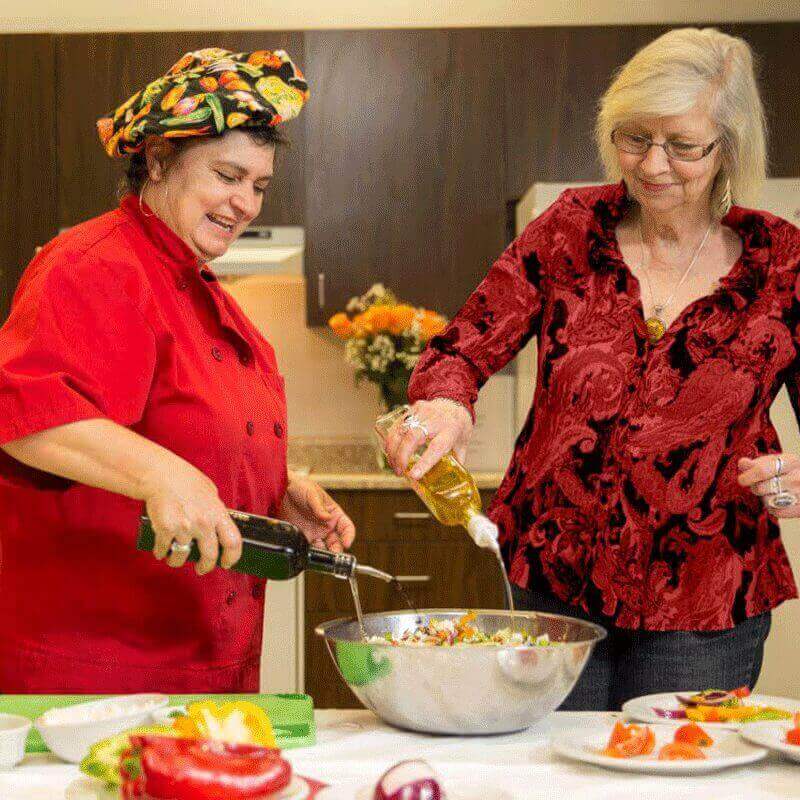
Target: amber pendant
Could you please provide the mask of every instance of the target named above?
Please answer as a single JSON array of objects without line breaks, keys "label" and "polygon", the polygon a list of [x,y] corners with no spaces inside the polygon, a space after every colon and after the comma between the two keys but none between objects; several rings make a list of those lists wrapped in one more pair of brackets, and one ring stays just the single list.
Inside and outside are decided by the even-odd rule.
[{"label": "amber pendant", "polygon": [[660,340],[664,335],[666,331],[666,324],[657,316],[652,316],[645,320],[649,340],[653,345]]}]

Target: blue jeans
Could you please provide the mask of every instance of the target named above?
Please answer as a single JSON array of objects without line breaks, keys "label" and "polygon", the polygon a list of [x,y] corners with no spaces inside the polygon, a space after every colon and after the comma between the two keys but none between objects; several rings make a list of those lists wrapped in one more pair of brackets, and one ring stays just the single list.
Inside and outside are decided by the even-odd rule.
[{"label": "blue jeans", "polygon": [[583,610],[565,603],[549,593],[526,591],[512,586],[516,607],[576,617],[600,624],[608,631],[608,637],[598,644],[577,683],[560,708],[564,710],[618,710],[628,699],[652,693],[700,690],[710,688],[731,689],[746,685],[753,688],[762,667],[764,644],[771,626],[771,616],[769,612],[750,618],[731,629],[719,631],[647,631],[616,628],[608,617],[585,614]]}]

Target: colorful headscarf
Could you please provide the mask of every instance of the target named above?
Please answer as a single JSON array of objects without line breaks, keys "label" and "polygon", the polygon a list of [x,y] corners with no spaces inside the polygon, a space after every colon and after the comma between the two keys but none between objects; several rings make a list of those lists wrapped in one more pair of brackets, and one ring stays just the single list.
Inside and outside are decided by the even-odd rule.
[{"label": "colorful headscarf", "polygon": [[147,137],[153,135],[171,138],[221,135],[227,130],[243,126],[277,125],[298,115],[310,93],[304,77],[285,51],[262,50],[249,53],[235,53],[219,48],[207,48],[186,54],[163,76],[153,81],[96,123],[100,139],[109,157],[121,157],[141,151]]}]

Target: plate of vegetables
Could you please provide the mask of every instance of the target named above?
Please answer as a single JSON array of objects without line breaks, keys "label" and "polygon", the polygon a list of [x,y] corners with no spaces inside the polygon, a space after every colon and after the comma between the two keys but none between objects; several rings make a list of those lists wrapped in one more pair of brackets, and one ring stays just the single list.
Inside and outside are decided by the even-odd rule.
[{"label": "plate of vegetables", "polygon": [[767,748],[753,745],[730,731],[716,731],[713,736],[701,726],[691,722],[678,727],[629,724],[618,721],[611,728],[607,722],[564,732],[551,741],[553,751],[567,758],[619,771],[674,775],[691,775],[709,773],[758,761],[767,755]]},{"label": "plate of vegetables", "polygon": [[758,722],[791,720],[793,714],[800,710],[800,701],[791,699],[757,694],[751,695],[747,686],[729,691],[715,689],[646,695],[628,701],[621,707],[624,717],[646,723],[678,723],[695,722],[716,729],[738,730],[744,725]]},{"label": "plate of vegetables", "polygon": [[796,713],[790,723],[780,722],[766,722],[754,723],[741,729],[740,735],[752,743],[762,746],[779,753],[792,760],[800,763],[800,713]]}]

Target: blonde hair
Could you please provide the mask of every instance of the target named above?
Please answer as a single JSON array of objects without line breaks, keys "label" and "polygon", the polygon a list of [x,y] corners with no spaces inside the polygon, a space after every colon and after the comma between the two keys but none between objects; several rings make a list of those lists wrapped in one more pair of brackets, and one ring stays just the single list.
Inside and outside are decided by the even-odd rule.
[{"label": "blonde hair", "polygon": [[610,138],[615,128],[636,117],[653,117],[684,114],[699,102],[706,104],[712,119],[720,129],[721,165],[713,187],[711,199],[713,213],[722,218],[732,203],[751,205],[755,203],[766,174],[766,123],[755,75],[753,54],[747,42],[714,29],[682,28],[667,32],[638,51],[617,73],[601,100],[595,128],[596,141],[608,180],[617,181],[621,178],[617,151]]}]

